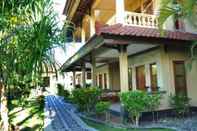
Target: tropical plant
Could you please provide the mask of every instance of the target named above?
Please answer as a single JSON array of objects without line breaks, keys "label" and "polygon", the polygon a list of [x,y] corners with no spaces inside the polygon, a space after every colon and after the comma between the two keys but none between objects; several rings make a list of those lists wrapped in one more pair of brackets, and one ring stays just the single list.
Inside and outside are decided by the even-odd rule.
[{"label": "tropical plant", "polygon": [[59,96],[63,96],[64,86],[62,84],[58,83],[57,86],[57,93]]},{"label": "tropical plant", "polygon": [[55,47],[62,46],[63,42],[61,38],[64,36],[59,28],[57,24],[56,16],[53,11],[52,4],[51,0],[25,0],[21,1],[11,0],[1,0],[0,3],[0,71],[1,107],[1,118],[4,126],[0,128],[4,130],[4,131],[8,131],[9,122],[8,121],[7,95],[9,88],[19,82],[23,82],[28,80],[30,84],[36,86],[40,79],[43,72],[47,73],[50,68],[56,72],[57,64],[53,56],[54,52],[53,50]]},{"label": "tropical plant", "polygon": [[171,95],[170,98],[170,104],[173,109],[175,109],[176,115],[179,116],[183,116],[187,113],[189,112],[190,102],[189,104],[190,100],[185,94],[178,93],[180,94]]},{"label": "tropical plant", "polygon": [[101,90],[99,88],[95,87],[90,87],[86,88],[80,88],[74,89],[72,92],[74,104],[75,102],[79,107],[79,109],[85,111],[89,112],[93,109],[94,109],[99,97],[101,94]]},{"label": "tropical plant", "polygon": [[70,95],[70,92],[67,90],[63,88],[65,87],[61,84],[57,84],[58,94],[60,96],[62,96],[66,99],[68,99]]},{"label": "tropical plant", "polygon": [[153,94],[149,94],[148,97],[147,105],[148,111],[152,112],[153,120],[154,122],[155,120],[155,112],[154,114],[155,109],[157,109],[158,108],[160,104],[161,96],[159,93],[155,93]]},{"label": "tropical plant", "polygon": [[108,110],[110,106],[110,102],[102,101],[101,101],[97,103],[95,107],[96,113],[99,115],[104,113],[105,115],[105,120],[109,121],[107,120],[109,119],[107,110]]},{"label": "tropical plant", "polygon": [[41,95],[37,97],[36,100],[38,104],[40,109],[43,109],[44,108],[44,104],[45,100],[44,101],[45,97],[42,95]]},{"label": "tropical plant", "polygon": [[139,126],[139,120],[142,115],[143,112],[148,111],[153,111],[159,106],[161,97],[159,94],[151,94],[146,92],[140,91],[136,90],[138,91],[132,91],[121,93],[120,96],[121,101],[124,107],[129,113],[131,117],[135,122],[135,125],[138,126]]},{"label": "tropical plant", "polygon": [[[162,29],[164,24],[170,17],[173,18],[175,19],[173,20],[177,20],[181,19],[184,20],[188,20],[189,23],[195,27],[197,27],[197,14],[196,10],[197,4],[197,0],[162,0],[161,3],[160,13],[159,20],[159,28],[161,29],[162,35],[163,33],[163,29]],[[189,63],[188,66],[190,70],[194,61],[197,60],[197,41],[193,41],[193,45],[192,43],[190,50],[191,55],[190,59],[188,63]]]},{"label": "tropical plant", "polygon": [[142,113],[143,112],[145,111],[147,106],[148,96],[145,92],[141,91],[128,91],[130,92],[125,92],[120,94],[120,99],[124,107],[129,113],[131,117],[135,122],[135,125],[138,126],[139,126],[139,118],[141,117]]}]

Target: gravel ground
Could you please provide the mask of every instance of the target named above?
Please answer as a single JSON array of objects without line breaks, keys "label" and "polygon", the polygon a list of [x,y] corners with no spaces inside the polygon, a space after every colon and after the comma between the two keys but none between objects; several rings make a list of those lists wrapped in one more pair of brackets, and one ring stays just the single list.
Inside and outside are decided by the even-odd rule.
[{"label": "gravel ground", "polygon": [[[51,96],[53,95],[49,96],[46,96],[45,113],[45,127],[44,131],[96,131],[96,130],[87,126],[75,113],[76,109],[72,104],[64,102],[62,98],[57,96]],[[142,127],[149,128],[155,127],[168,128],[174,129],[178,131],[197,131],[197,115],[195,115],[189,118],[179,119],[171,118],[160,120],[156,123],[149,122],[145,123],[142,124]]]},{"label": "gravel ground", "polygon": [[195,116],[188,118],[176,119],[178,118],[171,118],[160,120],[159,122],[150,124],[151,123],[144,123],[144,125],[142,126],[147,127],[165,127],[175,129],[178,131],[197,131],[197,117],[195,114]]}]

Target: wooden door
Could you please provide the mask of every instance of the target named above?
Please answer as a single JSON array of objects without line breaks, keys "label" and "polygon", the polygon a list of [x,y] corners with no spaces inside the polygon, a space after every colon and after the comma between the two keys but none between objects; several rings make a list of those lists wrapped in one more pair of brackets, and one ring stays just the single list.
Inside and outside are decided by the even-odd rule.
[{"label": "wooden door", "polygon": [[174,68],[174,76],[175,90],[176,94],[182,93],[183,94],[187,94],[186,81],[185,66],[184,61],[175,61],[173,62]]},{"label": "wooden door", "polygon": [[146,87],[145,72],[145,66],[143,65],[144,66],[140,66],[136,67],[136,76],[137,88],[138,90],[142,90],[145,91],[146,90],[145,86]]}]

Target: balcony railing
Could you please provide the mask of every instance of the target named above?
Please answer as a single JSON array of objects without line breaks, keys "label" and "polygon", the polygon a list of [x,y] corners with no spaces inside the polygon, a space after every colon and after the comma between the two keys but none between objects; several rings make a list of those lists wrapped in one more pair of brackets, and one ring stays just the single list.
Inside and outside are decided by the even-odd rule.
[{"label": "balcony railing", "polygon": [[[125,12],[124,26],[125,25],[129,25],[134,26],[145,27],[154,28],[158,28],[158,17],[154,15],[147,14],[141,13],[129,12]],[[116,21],[116,17],[115,15],[111,17],[107,23],[107,24],[112,25],[117,23]]]}]

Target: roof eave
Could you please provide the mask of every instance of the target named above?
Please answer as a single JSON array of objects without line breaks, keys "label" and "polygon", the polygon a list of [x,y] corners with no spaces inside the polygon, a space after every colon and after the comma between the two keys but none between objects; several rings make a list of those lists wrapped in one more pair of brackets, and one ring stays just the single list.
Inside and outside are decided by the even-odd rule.
[{"label": "roof eave", "polygon": [[73,64],[75,63],[81,58],[85,56],[89,53],[94,49],[102,45],[104,41],[104,39],[102,37],[95,34],[95,35],[88,40],[86,44],[83,45],[85,46],[83,46],[71,57],[64,63],[60,69],[63,72],[65,72],[67,69],[68,68]]}]

